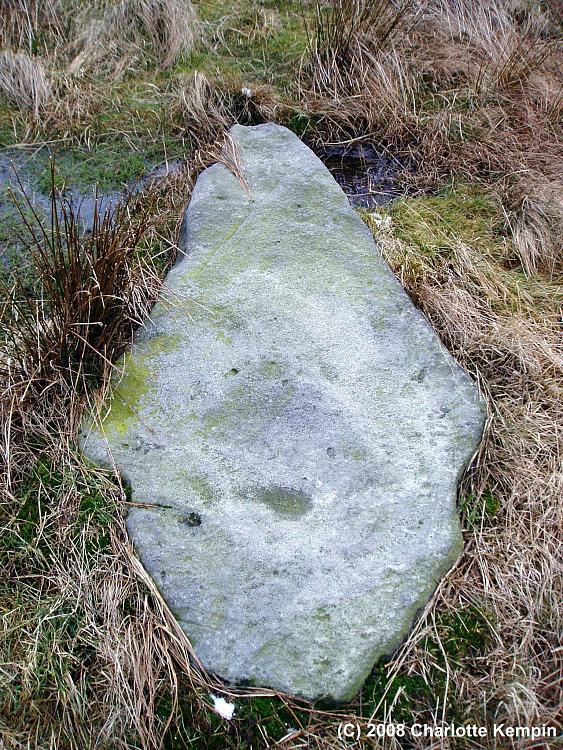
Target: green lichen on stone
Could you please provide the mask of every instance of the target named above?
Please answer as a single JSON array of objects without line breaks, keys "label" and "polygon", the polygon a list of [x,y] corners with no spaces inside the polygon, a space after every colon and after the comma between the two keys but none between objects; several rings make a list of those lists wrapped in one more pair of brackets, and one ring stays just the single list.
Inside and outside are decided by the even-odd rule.
[{"label": "green lichen on stone", "polygon": [[329,381],[332,382],[336,380],[338,376],[338,373],[335,367],[325,363],[321,362],[319,368],[321,375]]},{"label": "green lichen on stone", "polygon": [[133,357],[130,351],[123,356],[123,366],[124,372],[123,376],[113,390],[106,414],[102,418],[104,432],[115,431],[121,436],[125,436],[133,419],[137,418],[139,402],[149,389],[150,369],[137,357]]},{"label": "green lichen on stone", "polygon": [[227,431],[236,423],[240,423],[255,415],[257,411],[255,405],[245,399],[245,389],[244,385],[238,385],[230,390],[227,397],[212,411],[206,414],[197,433],[203,437],[208,437],[217,431]]},{"label": "green lichen on stone", "polygon": [[186,484],[192,488],[197,496],[203,503],[207,503],[211,502],[217,498],[217,493],[210,481],[204,474],[191,474],[188,472],[184,472]]},{"label": "green lichen on stone", "polygon": [[144,396],[148,393],[156,372],[155,361],[159,356],[175,351],[181,341],[179,335],[158,335],[153,337],[144,345],[142,350],[137,352],[129,351],[123,356],[121,366],[123,375],[114,387],[106,412],[102,418],[104,432],[115,431],[119,436],[126,436],[133,420],[137,418],[140,404]]},{"label": "green lichen on stone", "polygon": [[267,361],[262,365],[261,370],[266,376],[274,376],[280,372],[281,368],[280,364],[274,361]]},{"label": "green lichen on stone", "polygon": [[361,461],[365,460],[366,456],[366,450],[362,448],[354,448],[350,453],[351,458],[355,461]]},{"label": "green lichen on stone", "polygon": [[224,434],[228,435],[244,425],[247,431],[252,423],[256,429],[265,424],[281,413],[283,409],[291,400],[295,391],[295,387],[284,381],[284,389],[273,396],[268,391],[256,390],[255,385],[255,376],[258,375],[259,380],[264,378],[264,373],[272,377],[279,367],[272,362],[257,366],[256,371],[247,371],[232,367],[228,373],[230,377],[246,375],[246,379],[229,390],[223,400],[204,416],[196,434],[203,438],[208,438],[212,435]]},{"label": "green lichen on stone", "polygon": [[290,518],[297,518],[306,514],[312,507],[312,500],[305,492],[292,490],[283,487],[273,486],[267,488],[261,489],[256,492],[249,495],[249,499],[267,506],[277,514]]},{"label": "green lichen on stone", "polygon": [[325,607],[317,607],[314,614],[315,619],[323,622],[331,620],[331,616]]},{"label": "green lichen on stone", "polygon": [[148,358],[152,358],[162,354],[167,354],[176,351],[181,344],[181,336],[178,334],[158,334],[150,339],[146,348],[147,352],[145,356]]}]

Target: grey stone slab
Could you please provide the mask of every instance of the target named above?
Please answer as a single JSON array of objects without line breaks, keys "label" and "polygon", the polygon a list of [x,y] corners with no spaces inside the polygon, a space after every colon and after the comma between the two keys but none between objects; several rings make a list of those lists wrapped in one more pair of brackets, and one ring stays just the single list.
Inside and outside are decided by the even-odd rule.
[{"label": "grey stone slab", "polygon": [[124,376],[116,384],[102,430],[85,423],[81,441],[87,455],[103,465],[113,464],[131,485],[134,499],[149,506],[130,510],[126,525],[138,553],[207,668],[228,681],[269,686],[308,698],[351,699],[379,658],[393,651],[408,633],[414,619],[461,551],[461,533],[456,507],[457,482],[480,440],[485,410],[475,385],[454,361],[381,258],[371,236],[326,168],[296,136],[281,126],[232,127],[246,188],[224,164],[215,164],[200,175],[187,210],[181,235],[186,254],[167,275],[168,302],[159,302],[123,362]]}]

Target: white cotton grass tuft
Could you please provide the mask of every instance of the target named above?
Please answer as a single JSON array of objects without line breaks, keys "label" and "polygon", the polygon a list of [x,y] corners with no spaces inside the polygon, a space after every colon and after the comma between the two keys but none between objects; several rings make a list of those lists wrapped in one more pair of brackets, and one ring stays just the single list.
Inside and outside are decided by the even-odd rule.
[{"label": "white cotton grass tuft", "polygon": [[233,716],[235,709],[235,704],[227,702],[223,697],[219,697],[214,695],[210,693],[209,696],[214,702],[214,706],[213,707],[216,713],[226,720],[231,720]]}]

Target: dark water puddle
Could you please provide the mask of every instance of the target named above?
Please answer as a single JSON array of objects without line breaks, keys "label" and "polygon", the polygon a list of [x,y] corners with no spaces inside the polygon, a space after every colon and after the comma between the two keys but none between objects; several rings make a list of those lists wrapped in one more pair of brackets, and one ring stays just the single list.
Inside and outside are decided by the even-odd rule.
[{"label": "dark water puddle", "polygon": [[347,146],[326,146],[323,151],[317,153],[347,195],[351,205],[355,207],[372,208],[388,204],[405,193],[405,189],[400,184],[398,177],[407,165],[397,157],[392,156],[383,149],[379,150],[370,145],[360,143]]}]

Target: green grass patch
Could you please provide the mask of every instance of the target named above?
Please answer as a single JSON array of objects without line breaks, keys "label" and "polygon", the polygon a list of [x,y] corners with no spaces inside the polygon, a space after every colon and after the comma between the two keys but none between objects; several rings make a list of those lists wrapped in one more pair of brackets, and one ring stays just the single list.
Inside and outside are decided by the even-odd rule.
[{"label": "green grass patch", "polygon": [[417,248],[423,255],[432,256],[448,253],[459,241],[474,247],[497,245],[501,242],[501,234],[503,225],[497,203],[486,195],[461,186],[457,188],[445,188],[435,195],[401,199],[392,204],[389,210],[396,236],[406,244]]},{"label": "green grass patch", "polygon": [[390,680],[387,675],[387,669],[385,665],[377,665],[366,682],[361,695],[361,711],[363,716],[371,716],[375,713],[375,720],[384,720],[387,708],[392,704],[394,705],[392,717],[394,722],[410,722],[415,711],[433,711],[440,699],[442,693],[432,690],[422,677],[416,674],[411,675],[399,673]]},{"label": "green grass patch", "polygon": [[295,728],[300,724],[307,725],[307,713],[289,710],[278,698],[261,697],[241,700],[237,704],[237,710],[235,717],[244,733],[247,747],[257,747],[264,742],[264,735],[272,742],[279,741],[291,728]]},{"label": "green grass patch", "polygon": [[[133,182],[142,176],[147,170],[147,163],[143,155],[139,153],[128,151],[120,147],[99,146],[91,151],[76,148],[52,153],[55,161],[55,188],[62,191],[67,188],[73,188],[82,191],[87,191],[96,186],[103,192],[122,188],[125,184]],[[39,187],[44,194],[49,194],[52,184],[50,166],[46,166],[39,174],[38,181]]]},{"label": "green grass patch", "polygon": [[483,609],[471,604],[460,607],[457,611],[437,612],[436,617],[436,627],[441,646],[434,639],[428,639],[426,645],[429,652],[433,653],[440,663],[444,663],[444,653],[450,662],[459,666],[472,663],[475,656],[485,656],[491,646],[493,634],[489,614]]},{"label": "green grass patch", "polygon": [[108,147],[118,147],[143,153],[148,160],[178,157],[183,155],[185,150],[182,139],[178,136],[176,126],[170,115],[170,106],[174,96],[175,70],[154,74],[146,73],[129,76],[122,80],[111,82],[100,79],[97,83],[101,94],[104,89],[106,93],[103,106],[92,110],[88,123],[90,132],[96,144]]},{"label": "green grass patch", "polygon": [[86,673],[89,661],[94,651],[81,609],[76,602],[55,593],[47,594],[39,585],[21,583],[9,590],[0,590],[0,600],[3,606],[3,620],[8,629],[16,628],[21,638],[6,638],[2,652],[5,675],[10,674],[10,679],[3,680],[0,689],[0,711],[3,716],[20,717],[32,723],[50,701],[54,707],[75,700],[75,684],[80,678],[80,672]]},{"label": "green grass patch", "polygon": [[9,147],[20,142],[23,138],[25,133],[25,120],[21,112],[10,103],[5,101],[0,96],[0,149]]},{"label": "green grass patch", "polygon": [[307,45],[307,37],[303,14],[312,12],[293,0],[268,1],[258,4],[244,0],[230,4],[228,16],[224,2],[217,0],[207,0],[197,4],[198,13],[206,25],[208,33],[212,36],[212,42],[197,50],[177,67],[177,71],[190,72],[198,70],[210,76],[221,74],[228,77],[241,78],[247,83],[260,83],[273,85],[281,94],[294,86],[298,63]]},{"label": "green grass patch", "polygon": [[[500,202],[486,193],[480,185],[461,183],[449,185],[432,195],[402,198],[375,213],[361,208],[358,212],[372,232],[376,240],[382,236],[383,242],[389,230],[401,242],[387,245],[389,262],[408,284],[416,285],[430,274],[441,274],[457,263],[457,252],[462,246],[468,250],[472,261],[473,281],[476,285],[487,284],[486,291],[488,304],[495,313],[505,316],[521,314],[525,308],[528,316],[536,309],[541,319],[549,309],[556,318],[559,314],[558,301],[560,294],[557,277],[552,280],[536,275],[527,275],[515,258],[515,252],[509,237],[510,231]],[[485,514],[490,520],[494,515],[490,501]],[[389,229],[384,222],[391,219]],[[492,287],[498,291],[491,295]]]},{"label": "green grass patch", "polygon": [[[486,655],[492,643],[492,630],[490,618],[484,610],[472,605],[466,605],[453,612],[436,612],[436,631],[426,638],[424,647],[431,658],[424,677],[418,674],[407,674],[400,672],[389,679],[386,664],[377,664],[364,686],[358,706],[363,716],[374,716],[375,720],[384,720],[388,715],[388,709],[393,704],[392,721],[410,723],[414,715],[432,716],[437,708],[441,708],[446,694],[445,659],[451,667],[462,667],[473,662],[474,658]],[[448,700],[447,711],[448,721],[464,722],[467,717],[460,716],[456,705]]]},{"label": "green grass patch", "polygon": [[491,491],[487,490],[480,496],[470,494],[461,499],[460,508],[463,515],[465,527],[471,530],[491,525],[498,514],[500,507],[500,501]]},{"label": "green grass patch", "polygon": [[[294,707],[289,708],[277,697],[235,698],[235,713],[227,725],[211,707],[202,709],[196,705],[189,695],[180,699],[180,714],[171,725],[164,739],[164,750],[182,750],[187,747],[201,748],[207,750],[251,750],[275,744],[291,730],[308,725],[310,714]],[[163,721],[167,720],[173,710],[169,696],[163,696],[158,707],[158,715]]]},{"label": "green grass patch", "polygon": [[109,546],[109,528],[114,518],[116,507],[97,485],[95,475],[86,474],[68,467],[61,471],[49,458],[40,457],[28,475],[26,482],[18,494],[18,504],[7,524],[7,532],[0,537],[0,549],[12,555],[13,563],[18,562],[13,553],[26,555],[33,548],[46,563],[51,556],[51,546],[60,524],[50,522],[56,511],[56,503],[62,497],[72,495],[78,498],[78,503],[66,513],[69,533],[77,541],[84,534],[86,552],[95,554]]}]

